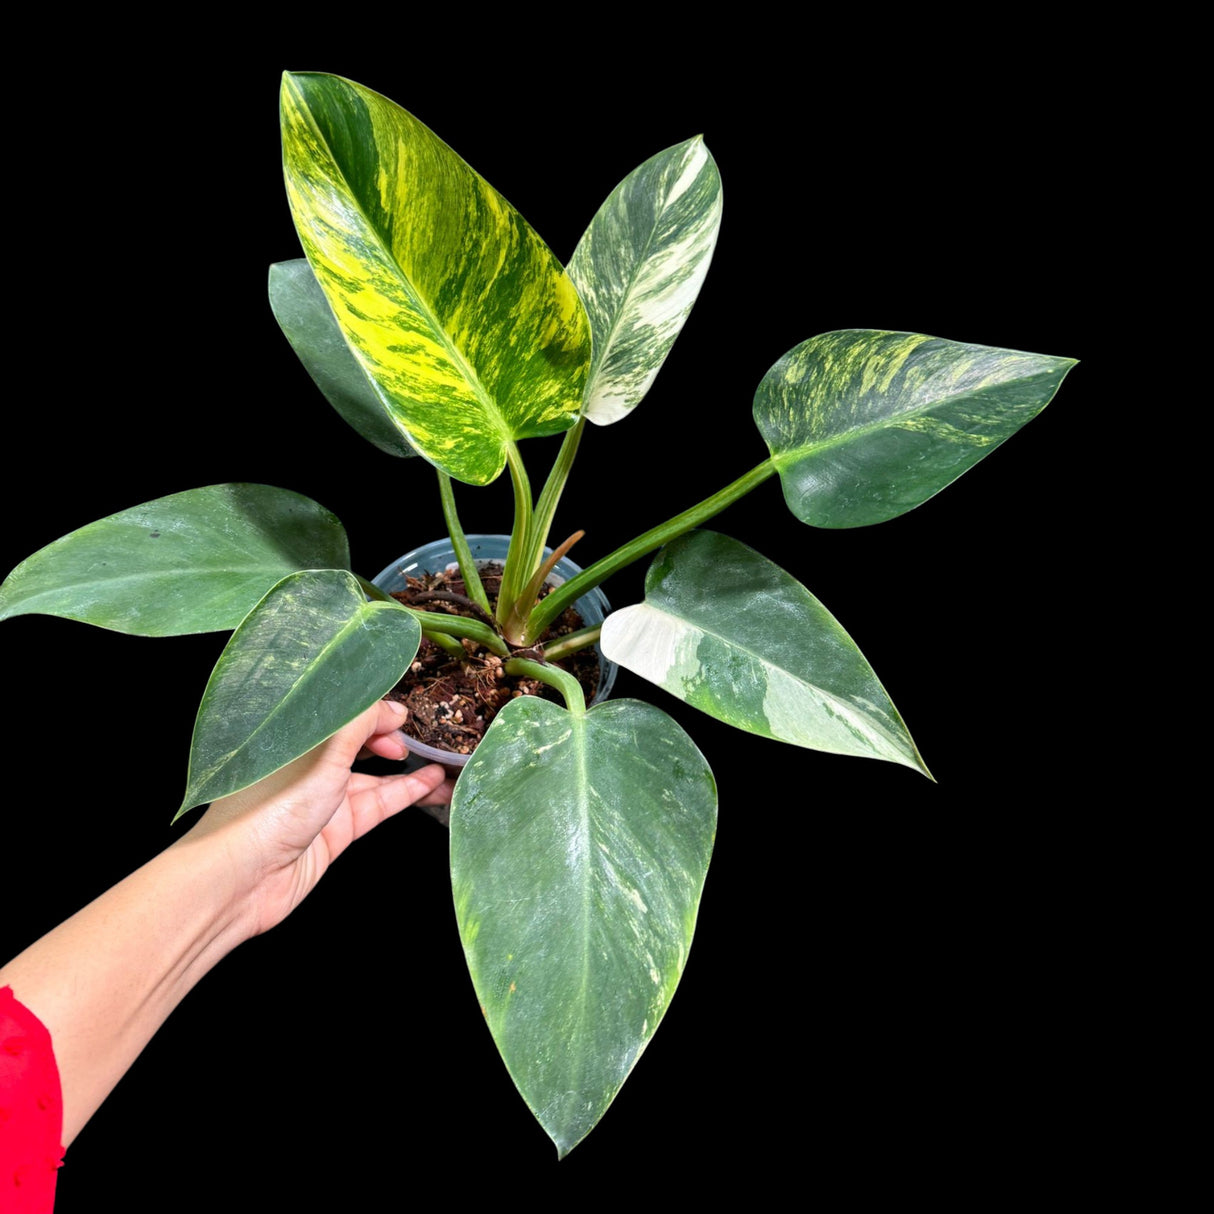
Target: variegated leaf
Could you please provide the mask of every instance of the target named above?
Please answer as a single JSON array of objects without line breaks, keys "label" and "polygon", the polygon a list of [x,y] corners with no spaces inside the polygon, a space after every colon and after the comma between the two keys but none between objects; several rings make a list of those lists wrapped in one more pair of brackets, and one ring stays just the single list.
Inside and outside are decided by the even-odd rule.
[{"label": "variegated leaf", "polygon": [[392,602],[369,601],[353,575],[339,570],[304,570],[280,580],[234,632],[214,668],[199,709],[192,742],[187,789],[177,817],[193,807],[247,787],[318,745],[391,689],[411,663],[420,642],[421,628],[409,612]]},{"label": "variegated leaf", "polygon": [[788,508],[802,521],[820,527],[852,527],[885,521],[916,507],[953,481],[1040,412],[1054,395],[1075,360],[942,340],[919,334],[865,330],[844,330],[817,336],[794,348],[771,368],[756,391],[753,413],[782,481]]},{"label": "variegated leaf", "polygon": [[350,349],[306,258],[271,265],[269,276],[269,298],[274,315],[291,346],[328,401],[347,422],[366,439],[389,454],[404,457],[416,454],[404,433],[393,424],[382,399]]},{"label": "variegated leaf", "polygon": [[53,542],[21,563],[0,586],[0,618],[35,613],[64,617],[139,636],[164,636],[232,629],[282,576],[303,568],[347,567],[350,557],[344,529],[336,517],[313,500],[291,491],[257,484],[220,484],[169,495],[98,520]]},{"label": "variegated leaf", "polygon": [[422,123],[391,101],[361,86],[334,76],[287,73],[280,96],[287,191],[301,242],[347,341],[384,400],[389,415],[421,454],[455,478],[475,484],[489,483],[501,472],[510,440],[563,431],[577,419],[590,358],[589,324],[576,290],[556,259],[518,212]]},{"label": "variegated leaf", "polygon": [[725,722],[752,733],[821,751],[879,758],[915,768],[930,776],[901,718],[861,651],[825,607],[788,573],[738,541],[713,532],[697,530],[660,549],[646,576],[645,602],[614,611],[604,621],[600,645],[608,659],[657,684],[675,696]]},{"label": "variegated leaf", "polygon": [[580,714],[528,695],[514,700],[497,716],[457,783],[450,816],[452,879],[458,923],[474,984],[493,1037],[520,1092],[563,1156],[597,1124],[659,1024],[686,963],[715,832],[716,785],[704,758],[674,720],[652,706],[631,700],[608,701]]},{"label": "variegated leaf", "polygon": [[721,184],[716,165],[700,137],[673,146],[647,160],[620,183],[599,210],[576,248],[568,268],[588,312],[593,334],[593,359],[583,412],[590,421],[606,425],[627,415],[646,394],[691,310],[708,269],[721,219]]}]

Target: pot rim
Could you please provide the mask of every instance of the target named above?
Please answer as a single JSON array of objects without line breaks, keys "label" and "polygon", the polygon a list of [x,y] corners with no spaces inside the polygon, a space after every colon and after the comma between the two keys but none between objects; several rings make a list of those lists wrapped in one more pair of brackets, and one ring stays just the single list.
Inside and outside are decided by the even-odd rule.
[{"label": "pot rim", "polygon": [[[446,556],[441,568],[449,568],[457,564],[450,538],[444,537],[410,550],[384,568],[371,582],[378,587],[389,592],[403,586],[406,577],[421,571],[434,572],[436,566],[422,563]],[[412,755],[422,763],[409,762],[409,768],[430,763],[440,763],[451,776],[457,776],[472,756],[439,749],[418,741],[405,734],[405,741]],[[511,537],[497,534],[470,534],[465,537],[478,565],[505,558]],[[596,643],[600,669],[599,689],[591,702],[590,707],[610,697],[619,666],[607,659]],[[575,603],[585,620],[588,612],[602,619],[611,611],[610,603],[600,587],[595,587]],[[548,580],[549,584],[558,585],[581,571],[581,567],[564,556],[557,564]],[[553,551],[547,546],[542,555],[546,559]]]}]

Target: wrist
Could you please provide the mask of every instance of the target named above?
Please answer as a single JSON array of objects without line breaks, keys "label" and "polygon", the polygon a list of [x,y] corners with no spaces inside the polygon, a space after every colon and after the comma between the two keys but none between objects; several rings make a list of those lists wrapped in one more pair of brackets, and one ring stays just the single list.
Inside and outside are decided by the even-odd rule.
[{"label": "wrist", "polygon": [[194,929],[208,939],[206,953],[215,953],[215,961],[259,932],[255,894],[259,876],[250,857],[250,848],[242,847],[231,822],[215,828],[200,821],[196,826],[153,861],[163,863],[175,878],[193,890],[198,918]]}]

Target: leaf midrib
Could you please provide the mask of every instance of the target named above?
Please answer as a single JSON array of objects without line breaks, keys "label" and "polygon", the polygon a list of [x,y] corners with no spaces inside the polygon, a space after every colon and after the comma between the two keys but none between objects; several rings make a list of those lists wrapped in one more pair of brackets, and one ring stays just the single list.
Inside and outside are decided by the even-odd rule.
[{"label": "leaf midrib", "polygon": [[[242,578],[257,576],[275,575],[275,581],[266,586],[263,593],[267,593],[278,580],[299,571],[297,567],[289,566],[240,567],[224,566],[220,569],[201,569],[194,564],[179,567],[164,566],[151,573],[117,575],[113,577],[90,577],[89,585],[109,589],[121,585],[133,585],[170,578],[174,579],[189,578],[196,581],[200,576],[213,576],[216,572],[233,573]],[[7,606],[23,608],[18,614],[44,614],[32,608],[49,601],[52,605],[66,592],[78,590],[78,584],[65,587],[51,588],[16,596],[0,598],[0,610],[4,607],[7,598]],[[94,597],[85,599],[78,596],[72,605],[80,604],[80,610],[88,611],[100,606]],[[19,583],[14,583],[15,588],[20,589]],[[45,614],[61,614],[54,612]]]},{"label": "leaf midrib", "polygon": [[[816,691],[822,698],[845,709],[848,715],[860,715],[864,720],[872,723],[873,729],[892,743],[899,754],[905,755],[906,751],[897,743],[897,739],[880,724],[852,702],[841,698],[817,684],[804,679],[785,668],[770,661],[749,646],[738,642],[726,635],[653,605],[649,600],[639,605],[706,636],[717,639],[751,657],[767,670],[777,670],[792,678],[797,682]],[[873,677],[885,698],[890,698],[874,672]]]},{"label": "leaf midrib", "polygon": [[[166,576],[195,576],[199,574],[212,575],[219,573],[230,573],[241,576],[269,573],[278,573],[280,578],[302,570],[297,565],[274,565],[235,566],[226,564],[209,567],[196,564],[164,565],[146,572],[121,573],[110,576],[90,576],[90,584],[111,585],[136,582]],[[44,590],[39,594],[53,593]]]},{"label": "leaf midrib", "polygon": [[[577,784],[579,796],[580,818],[579,826],[585,845],[582,881],[581,971],[578,995],[579,1021],[583,1031],[578,1034],[580,1040],[586,1040],[585,1027],[589,1002],[590,974],[590,929],[592,894],[592,862],[597,858],[593,854],[590,825],[589,798],[590,782],[587,764],[588,753],[585,714],[570,714],[577,743]],[[574,1089],[580,1091],[584,1074],[585,1051],[578,1050],[577,1055],[577,1082]]]},{"label": "leaf midrib", "polygon": [[[505,418],[460,350],[452,344],[444,327],[436,318],[429,303],[416,288],[398,261],[393,250],[385,244],[378,227],[368,217],[359,198],[352,189],[327,139],[314,120],[311,109],[296,90],[298,112],[302,113],[323,146],[347,194],[366,227],[374,236],[376,244],[403,283],[409,295],[417,304],[451,358],[470,384],[487,415],[494,420],[500,437],[507,442],[511,438]],[[354,346],[354,352],[368,379],[373,379],[364,366],[360,351]],[[313,265],[313,272],[319,283],[320,279]],[[377,149],[375,162],[381,163]]]},{"label": "leaf midrib", "polygon": [[[280,697],[275,707],[248,736],[244,742],[230,751],[210,767],[196,787],[200,791],[213,780],[217,772],[230,763],[234,757],[246,751],[255,738],[281,713],[282,709],[298,692],[302,684],[308,681],[324,659],[325,654],[341,641],[352,630],[363,627],[366,613],[377,611],[398,611],[406,618],[412,618],[406,610],[384,602],[362,603],[357,605],[356,612],[322,648],[293,681],[285,694]],[[193,781],[187,778],[187,786],[193,786]]]},{"label": "leaf midrib", "polygon": [[[640,268],[648,257],[650,249],[654,241],[657,225],[656,219],[651,226],[642,251],[635,263],[633,272],[629,276],[628,284],[623,294],[622,302],[616,310],[604,342],[602,353],[598,359],[594,377],[596,382],[588,385],[586,391],[586,397],[592,397],[602,370],[606,364],[621,324],[623,315],[630,303],[640,274]],[[661,213],[665,214],[666,204],[664,195]]]},{"label": "leaf midrib", "polygon": [[919,416],[945,406],[958,404],[982,394],[1013,384],[1026,383],[1036,379],[1047,378],[1056,372],[1044,369],[1031,375],[1013,377],[987,388],[973,389],[953,395],[945,396],[865,424],[851,428],[834,437],[787,448],[771,454],[776,467],[810,455],[819,454],[838,446],[859,440],[869,434],[882,429],[897,428],[901,419]]},{"label": "leaf midrib", "polygon": [[[630,304],[644,265],[656,238],[658,223],[655,217],[641,254],[636,261],[634,271],[630,276],[621,306],[617,309],[604,343],[601,357],[598,361],[595,373],[595,383],[588,384],[585,394],[588,399],[592,397],[602,370],[606,364],[617,335],[620,329],[624,313]],[[668,198],[670,192],[668,188],[664,193],[660,214],[664,216],[669,208]],[[685,153],[680,162],[680,171],[688,161]]]}]

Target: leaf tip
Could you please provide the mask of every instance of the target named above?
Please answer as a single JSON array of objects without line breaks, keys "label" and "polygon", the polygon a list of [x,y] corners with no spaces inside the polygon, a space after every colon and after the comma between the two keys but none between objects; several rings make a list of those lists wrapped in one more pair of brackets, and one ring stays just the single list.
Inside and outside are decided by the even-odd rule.
[{"label": "leaf tip", "polygon": [[[580,1136],[571,1140],[569,1136],[565,1134],[558,1135],[544,1127],[557,1152],[558,1162],[566,1158],[574,1148],[582,1142],[589,1132],[588,1130]],[[593,1129],[593,1125],[589,1128]]]},{"label": "leaf tip", "polygon": [[912,740],[911,744],[912,752],[905,761],[905,765],[920,773],[934,784],[938,782],[924,761],[917,747]]},{"label": "leaf tip", "polygon": [[192,810],[195,806],[187,803],[188,799],[188,792],[187,794],[187,801],[183,801],[182,805],[178,808],[171,821],[170,826],[176,825],[178,821]]}]

